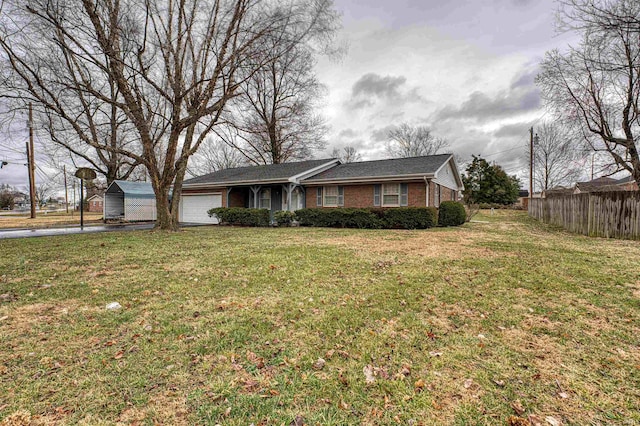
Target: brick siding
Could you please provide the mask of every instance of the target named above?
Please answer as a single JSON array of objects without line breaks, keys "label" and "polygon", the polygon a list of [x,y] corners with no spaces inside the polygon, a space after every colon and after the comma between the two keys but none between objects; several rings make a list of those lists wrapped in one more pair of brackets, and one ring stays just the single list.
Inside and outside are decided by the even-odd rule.
[{"label": "brick siding", "polygon": [[[103,212],[103,201],[95,201],[91,200],[93,201],[88,201],[88,211],[91,212]],[[95,202],[95,206],[94,204]]]},{"label": "brick siding", "polygon": [[[344,189],[344,207],[349,208],[361,208],[374,207],[373,203],[374,191],[374,184],[362,184],[358,185],[342,185]],[[425,207],[426,190],[426,186],[423,181],[418,182],[408,182],[408,207]],[[317,203],[316,199],[317,193],[317,187],[309,185],[306,189],[306,207],[310,208],[317,207]],[[441,187],[441,201],[452,200],[452,192],[450,188]],[[429,193],[430,197],[430,206],[434,205],[435,184],[430,181],[430,189]]]},{"label": "brick siding", "polygon": [[453,201],[453,194],[451,189],[440,185],[435,184],[434,182],[430,182],[429,193],[429,206],[435,206],[436,191],[438,186],[440,186],[440,202],[447,201]]}]

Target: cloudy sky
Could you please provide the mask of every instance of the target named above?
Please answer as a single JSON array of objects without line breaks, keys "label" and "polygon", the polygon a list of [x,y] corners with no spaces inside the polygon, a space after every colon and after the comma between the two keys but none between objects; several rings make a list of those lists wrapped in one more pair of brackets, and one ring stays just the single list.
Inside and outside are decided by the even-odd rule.
[{"label": "cloudy sky", "polygon": [[[319,77],[328,89],[322,110],[331,127],[328,153],[333,147],[354,146],[368,159],[383,158],[388,127],[404,122],[430,126],[435,134],[451,141],[450,150],[464,160],[477,153],[501,165],[510,173],[526,177],[524,152],[529,127],[547,119],[534,80],[538,65],[545,51],[566,45],[571,40],[569,35],[558,35],[554,29],[554,0],[372,0],[335,0],[337,9],[342,13],[344,28],[340,36],[348,44],[348,52],[340,61],[320,59],[317,69]],[[0,140],[0,157],[15,162],[0,170],[0,182],[26,186],[27,178],[22,154],[6,148],[9,142]],[[21,151],[27,135],[19,134],[14,145]]]},{"label": "cloudy sky", "polygon": [[454,0],[450,2],[435,0],[336,0],[336,7],[343,15],[344,29],[342,35],[349,47],[347,55],[339,62],[323,59],[318,64],[318,75],[328,89],[323,111],[332,128],[329,141],[332,146],[356,146],[365,159],[383,158],[388,127],[404,122],[431,127],[436,135],[447,139],[451,142],[450,150],[466,160],[473,154],[479,154],[501,165],[510,173],[520,173],[526,163],[524,152],[529,127],[547,119],[534,80],[539,62],[547,50],[564,46],[571,41],[570,36],[557,34],[554,28],[555,4],[553,0]]}]

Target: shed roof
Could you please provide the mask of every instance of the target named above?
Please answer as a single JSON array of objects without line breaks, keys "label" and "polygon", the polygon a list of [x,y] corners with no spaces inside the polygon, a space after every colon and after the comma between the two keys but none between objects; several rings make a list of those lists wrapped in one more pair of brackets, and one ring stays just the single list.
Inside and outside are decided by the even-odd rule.
[{"label": "shed roof", "polygon": [[106,193],[123,193],[126,195],[142,197],[155,197],[152,185],[148,182],[136,182],[128,181],[116,180],[111,183],[107,189]]},{"label": "shed roof", "polygon": [[452,158],[452,154],[441,154],[437,155],[392,159],[356,162],[338,165],[304,180],[305,183],[309,183],[336,180],[355,180],[363,178],[398,177],[413,175],[433,175],[448,161]]},{"label": "shed roof", "polygon": [[280,181],[285,182],[290,178],[304,173],[321,166],[332,163],[337,163],[337,159],[321,159],[319,160],[311,160],[299,162],[231,168],[222,170],[190,179],[184,181],[184,186],[203,185],[223,185],[269,181]]}]

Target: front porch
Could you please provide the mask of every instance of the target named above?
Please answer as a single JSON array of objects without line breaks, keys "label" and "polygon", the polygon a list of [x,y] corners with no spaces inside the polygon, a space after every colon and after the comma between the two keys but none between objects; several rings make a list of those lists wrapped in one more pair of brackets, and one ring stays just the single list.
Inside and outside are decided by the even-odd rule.
[{"label": "front porch", "polygon": [[294,211],[305,208],[305,190],[303,186],[293,183],[285,184],[258,185],[244,186],[234,186],[226,189],[226,206],[231,207],[258,208],[270,210],[272,218],[275,211]]}]

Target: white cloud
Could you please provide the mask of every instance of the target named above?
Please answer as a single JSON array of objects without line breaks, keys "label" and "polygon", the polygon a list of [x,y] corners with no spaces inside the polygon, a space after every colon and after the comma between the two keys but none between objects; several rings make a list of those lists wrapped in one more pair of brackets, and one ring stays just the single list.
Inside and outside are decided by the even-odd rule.
[{"label": "white cloud", "polygon": [[349,140],[358,140],[359,148],[365,159],[384,158],[385,134],[389,127],[404,121],[431,126],[437,135],[448,139],[454,152],[467,159],[472,154],[491,155],[491,159],[514,169],[526,165],[521,159],[528,128],[543,114],[539,94],[534,82],[538,62],[545,51],[559,45],[563,40],[553,37],[553,1],[503,0],[471,1],[451,3],[431,1],[398,0],[391,11],[388,1],[355,2],[338,0],[337,5],[344,10],[345,24],[344,35],[349,41],[349,51],[342,61],[319,60],[318,75],[330,90],[323,112],[332,127],[329,142],[341,147]]}]

